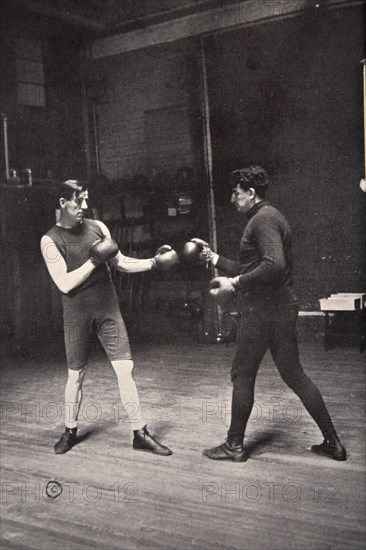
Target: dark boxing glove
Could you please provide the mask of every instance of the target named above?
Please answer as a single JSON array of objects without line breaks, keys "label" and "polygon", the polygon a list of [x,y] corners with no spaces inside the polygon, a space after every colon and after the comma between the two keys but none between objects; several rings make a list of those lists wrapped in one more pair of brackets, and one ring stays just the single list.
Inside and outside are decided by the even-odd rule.
[{"label": "dark boxing glove", "polygon": [[240,288],[238,281],[238,278],[217,277],[210,281],[210,288],[209,295],[214,298],[216,303],[221,306],[228,306],[235,297],[237,292]]},{"label": "dark boxing glove", "polygon": [[179,263],[179,259],[177,254],[170,245],[163,245],[158,248],[154,257],[151,261],[152,261],[152,269],[162,271],[167,271],[173,268]]},{"label": "dark boxing glove", "polygon": [[210,249],[210,245],[205,241],[199,238],[193,238],[184,244],[182,251],[182,255],[184,259],[187,263],[204,264],[210,260],[210,253],[214,254]]},{"label": "dark boxing glove", "polygon": [[97,264],[102,263],[114,257],[118,253],[119,249],[118,245],[113,239],[109,238],[105,238],[96,241],[91,245],[89,253],[90,258],[93,262]]}]

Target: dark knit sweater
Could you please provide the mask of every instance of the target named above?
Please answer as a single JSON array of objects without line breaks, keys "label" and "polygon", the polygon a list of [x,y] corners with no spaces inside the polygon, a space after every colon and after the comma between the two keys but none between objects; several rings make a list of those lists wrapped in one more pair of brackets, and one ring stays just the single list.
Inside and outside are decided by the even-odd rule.
[{"label": "dark knit sweater", "polygon": [[245,301],[261,299],[273,300],[282,303],[293,303],[297,301],[292,288],[292,239],[290,227],[283,215],[266,201],[261,201],[253,206],[247,215],[248,221],[243,233],[240,243],[240,261],[233,261],[220,256],[216,265],[217,269],[232,277],[239,275],[239,284]]}]

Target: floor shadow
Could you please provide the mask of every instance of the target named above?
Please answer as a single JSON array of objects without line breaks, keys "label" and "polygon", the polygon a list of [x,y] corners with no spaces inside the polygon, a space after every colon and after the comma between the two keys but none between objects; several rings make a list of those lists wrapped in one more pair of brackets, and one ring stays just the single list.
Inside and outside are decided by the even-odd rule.
[{"label": "floor shadow", "polygon": [[[172,423],[161,421],[163,422],[151,422],[147,427],[151,435],[156,437],[163,438],[172,431],[173,425]],[[109,428],[110,428],[110,424],[99,424],[85,430],[81,430],[78,434],[77,439],[75,446],[84,441],[85,441],[98,434],[104,432]]]},{"label": "floor shadow", "polygon": [[274,440],[282,445],[287,441],[287,434],[280,430],[274,430],[263,432],[253,434],[247,442],[245,442],[245,447],[250,454],[260,454],[264,448],[268,448]]},{"label": "floor shadow", "polygon": [[173,429],[173,425],[172,423],[163,421],[161,422],[156,421],[156,422],[152,421],[151,423],[147,425],[148,430],[151,435],[157,437],[162,438],[169,434],[172,430]]},{"label": "floor shadow", "polygon": [[82,442],[87,440],[92,437],[102,432],[105,432],[110,425],[111,424],[99,424],[97,425],[96,425],[91,428],[80,430],[80,431],[77,436],[77,440],[75,444],[76,445],[77,445]]},{"label": "floor shadow", "polygon": [[[74,446],[75,446],[84,441],[85,441],[91,437],[95,434],[95,430],[91,430],[77,436],[77,439]],[[99,431],[101,431],[100,429]]]}]

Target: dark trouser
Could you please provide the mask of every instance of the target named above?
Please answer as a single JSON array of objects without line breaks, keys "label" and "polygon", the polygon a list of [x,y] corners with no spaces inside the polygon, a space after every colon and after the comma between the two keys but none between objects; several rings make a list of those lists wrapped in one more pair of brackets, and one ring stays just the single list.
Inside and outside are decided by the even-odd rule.
[{"label": "dark trouser", "polygon": [[250,414],[253,406],[255,381],[258,369],[265,352],[269,349],[282,378],[301,400],[306,409],[318,425],[325,438],[335,433],[335,429],[319,390],[303,370],[299,360],[296,327],[296,322],[298,311],[298,305],[270,305],[268,303],[249,308],[241,316],[237,351],[232,364],[231,377],[233,384],[231,422],[228,437],[242,441]]}]

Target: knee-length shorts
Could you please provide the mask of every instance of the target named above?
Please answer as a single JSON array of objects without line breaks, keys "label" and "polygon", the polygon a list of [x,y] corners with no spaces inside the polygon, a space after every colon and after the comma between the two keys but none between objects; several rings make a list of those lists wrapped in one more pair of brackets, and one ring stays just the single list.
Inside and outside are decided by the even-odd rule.
[{"label": "knee-length shorts", "polygon": [[117,296],[113,283],[109,282],[92,286],[72,296],[64,295],[63,300],[64,336],[68,369],[78,370],[86,365],[91,347],[94,334],[96,333],[110,361],[131,359],[131,352],[129,340],[125,325],[121,314]]}]

